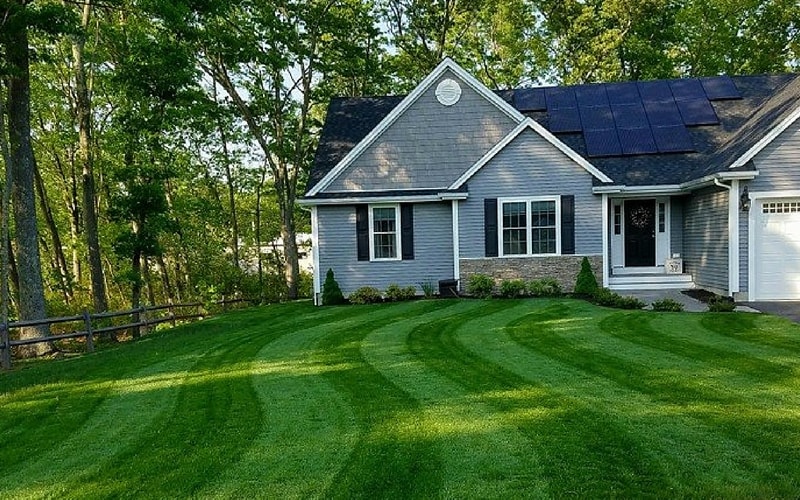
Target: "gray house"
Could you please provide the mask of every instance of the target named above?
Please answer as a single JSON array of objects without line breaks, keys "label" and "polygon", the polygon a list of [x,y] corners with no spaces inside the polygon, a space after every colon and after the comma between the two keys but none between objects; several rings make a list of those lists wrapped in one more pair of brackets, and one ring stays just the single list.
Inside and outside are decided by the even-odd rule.
[{"label": "gray house", "polygon": [[415,285],[455,279],[463,286],[471,274],[484,273],[499,279],[555,277],[571,290],[582,258],[587,255],[603,285],[616,290],[700,287],[741,300],[800,300],[800,75],[791,74],[668,80],[491,91],[451,60],[445,60],[407,96],[335,99],[330,104],[307,189],[301,203],[311,208],[315,294],[318,298],[326,270],[332,268],[345,295],[362,286]]}]

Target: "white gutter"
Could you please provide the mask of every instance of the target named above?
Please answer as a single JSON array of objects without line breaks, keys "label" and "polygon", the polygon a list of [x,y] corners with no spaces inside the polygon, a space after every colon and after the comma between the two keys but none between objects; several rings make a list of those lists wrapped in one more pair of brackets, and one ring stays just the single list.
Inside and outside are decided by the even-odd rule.
[{"label": "white gutter", "polygon": [[365,196],[355,196],[344,198],[304,198],[296,201],[301,206],[335,205],[346,204],[377,203],[398,202],[396,203],[408,202],[419,203],[458,200],[463,200],[468,198],[468,193],[450,193],[444,192],[433,195],[395,195],[364,197]]}]

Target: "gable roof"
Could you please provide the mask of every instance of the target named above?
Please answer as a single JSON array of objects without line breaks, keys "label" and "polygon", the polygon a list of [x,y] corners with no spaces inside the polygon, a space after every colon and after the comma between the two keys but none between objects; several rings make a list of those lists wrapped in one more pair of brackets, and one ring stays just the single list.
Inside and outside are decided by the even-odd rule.
[{"label": "gable roof", "polygon": [[[741,99],[710,102],[720,124],[687,127],[694,152],[647,154],[623,156],[589,157],[583,132],[551,133],[551,115],[546,111],[526,111],[520,115],[531,119],[555,140],[616,184],[632,186],[677,185],[734,168],[740,170],[754,170],[749,160],[783,129],[800,116],[800,74],[781,74],[730,77],[741,95]],[[320,144],[307,188],[307,195],[312,195],[322,178],[329,174],[371,131],[366,129],[369,124],[379,122],[398,109],[403,97],[391,97],[339,99],[332,101],[320,140]],[[490,93],[510,106],[515,102],[514,96],[523,89]],[[595,184],[603,183],[602,177],[595,176]],[[682,80],[661,80],[667,83]]]}]

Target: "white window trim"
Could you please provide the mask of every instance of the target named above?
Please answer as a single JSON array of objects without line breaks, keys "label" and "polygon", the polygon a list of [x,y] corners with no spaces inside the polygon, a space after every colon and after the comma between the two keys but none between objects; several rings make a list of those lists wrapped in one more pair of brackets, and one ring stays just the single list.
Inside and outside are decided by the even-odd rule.
[{"label": "white window trim", "polygon": [[[498,198],[497,216],[498,238],[498,253],[499,257],[511,258],[516,257],[536,257],[557,256],[561,256],[561,209],[560,196],[537,196],[532,197]],[[540,201],[551,201],[555,203],[556,229],[556,253],[531,253],[533,247],[532,236],[532,231],[531,202],[537,202]],[[528,253],[524,254],[504,254],[503,237],[503,203],[526,203],[526,240]]]},{"label": "white window trim", "polygon": [[[368,208],[369,234],[369,239],[370,261],[380,262],[387,261],[398,261],[402,260],[401,226],[401,221],[400,204],[370,204]],[[396,256],[391,258],[375,258],[373,211],[377,208],[393,208],[395,212],[395,225],[396,247]]]}]

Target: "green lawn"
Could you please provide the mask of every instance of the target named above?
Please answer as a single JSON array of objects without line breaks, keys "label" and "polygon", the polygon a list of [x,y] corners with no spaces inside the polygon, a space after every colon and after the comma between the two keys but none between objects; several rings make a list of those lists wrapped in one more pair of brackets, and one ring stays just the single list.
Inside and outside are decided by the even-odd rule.
[{"label": "green lawn", "polygon": [[800,497],[800,326],[775,317],[747,314],[706,314],[635,312],[598,308],[580,300],[418,301],[391,305],[315,308],[308,304],[274,305],[226,315],[74,359],[35,363],[0,377],[0,498],[212,497],[325,498],[606,497]]}]

